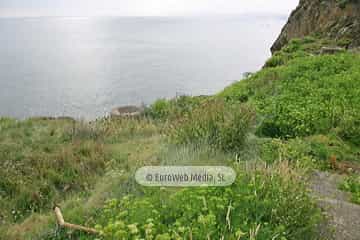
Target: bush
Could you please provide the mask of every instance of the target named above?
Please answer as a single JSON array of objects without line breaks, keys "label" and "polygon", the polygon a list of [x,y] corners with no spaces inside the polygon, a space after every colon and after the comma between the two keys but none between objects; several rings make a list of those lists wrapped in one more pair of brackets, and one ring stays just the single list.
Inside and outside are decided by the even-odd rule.
[{"label": "bush", "polygon": [[115,199],[108,201],[98,219],[99,223],[96,228],[101,231],[103,239],[165,239],[169,240],[178,239],[252,239],[265,240],[272,239],[276,236],[280,239],[296,240],[305,239],[316,239],[316,224],[321,220],[319,211],[307,195],[305,187],[301,181],[294,178],[288,178],[276,173],[260,171],[256,173],[240,173],[236,181],[231,187],[221,188],[189,188],[172,193],[172,191],[163,189],[145,192],[143,197],[137,198],[128,195],[121,199]]},{"label": "bush", "polygon": [[179,120],[172,123],[169,133],[172,140],[176,143],[182,144],[201,143],[205,143],[221,149],[225,151],[238,151],[242,148],[247,135],[254,121],[255,117],[254,111],[246,105],[241,105],[237,104],[233,105],[226,104],[220,100],[213,100],[203,104]]},{"label": "bush", "polygon": [[145,114],[151,118],[159,120],[173,120],[183,116],[187,114],[192,111],[192,109],[200,105],[203,100],[208,98],[205,96],[193,97],[187,96],[181,96],[170,100],[160,99],[154,102],[150,107],[146,109]]},{"label": "bush", "polygon": [[265,66],[266,67],[275,67],[283,65],[286,62],[285,57],[278,54],[273,55],[270,59],[266,61]]},{"label": "bush", "polygon": [[169,101],[165,99],[160,99],[156,101],[146,110],[146,114],[152,118],[157,119],[163,119],[167,117],[169,115],[171,106],[170,101]]}]

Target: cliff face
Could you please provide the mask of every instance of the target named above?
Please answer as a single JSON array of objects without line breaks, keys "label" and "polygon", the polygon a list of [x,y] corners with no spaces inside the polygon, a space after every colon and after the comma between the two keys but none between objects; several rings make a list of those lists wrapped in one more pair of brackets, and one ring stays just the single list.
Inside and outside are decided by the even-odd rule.
[{"label": "cliff face", "polygon": [[287,23],[284,27],[279,37],[273,45],[271,49],[273,53],[279,50],[293,38],[300,38],[309,35],[314,34],[330,38],[336,40],[349,40],[349,47],[353,47],[360,46],[360,0],[300,0],[299,6],[293,11]]}]

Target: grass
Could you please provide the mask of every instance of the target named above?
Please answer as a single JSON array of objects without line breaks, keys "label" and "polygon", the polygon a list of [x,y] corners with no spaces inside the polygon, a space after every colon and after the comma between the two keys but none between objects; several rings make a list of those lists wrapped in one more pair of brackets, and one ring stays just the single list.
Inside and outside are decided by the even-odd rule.
[{"label": "grass", "polygon": [[[345,52],[329,55],[318,55],[314,54],[320,43],[311,38],[302,40],[293,40],[291,44],[272,58],[287,58],[280,64],[271,64],[248,78],[236,83],[222,91],[218,96],[229,102],[237,102],[246,103],[255,108],[257,113],[257,125],[256,135],[262,137],[278,138],[283,140],[296,139],[305,139],[312,136],[320,135],[333,140],[334,145],[341,145],[345,147],[343,151],[332,146],[325,146],[331,143],[313,143],[314,150],[322,155],[317,157],[323,158],[333,154],[337,155],[339,160],[349,160],[358,161],[357,153],[359,146],[360,134],[360,96],[359,87],[360,71],[358,67],[360,63],[360,54]],[[292,57],[283,57],[288,55]]]},{"label": "grass", "polygon": [[[118,170],[127,171],[138,166],[131,162],[135,162],[140,165],[145,163],[136,160],[139,157],[147,160],[148,153],[155,149],[152,145],[158,141],[157,134],[158,128],[148,120],[104,120],[91,123],[75,122],[71,120],[53,120],[31,119],[23,121],[18,121],[11,119],[0,119],[1,154],[0,205],[0,213],[2,224],[0,228],[0,236],[5,236],[7,231],[10,236],[25,236],[33,222],[46,223],[43,219],[49,219],[54,217],[46,217],[51,210],[54,203],[63,203],[67,204],[75,199],[89,199],[91,207],[102,201],[105,194],[101,197],[95,193],[100,184],[102,189],[106,187],[98,182],[102,179],[110,179],[111,192],[115,192],[115,186],[111,184],[115,180],[112,176],[117,176]],[[42,225],[35,223],[35,226]]]},{"label": "grass", "polygon": [[[193,146],[178,146],[162,142],[159,146],[161,150],[144,157],[137,156],[137,161],[144,161],[144,159],[158,159],[160,164],[177,165],[185,165],[190,162],[196,165],[211,164],[215,165],[219,164],[233,166],[237,171],[238,175],[236,184],[228,188],[192,188],[188,189],[144,188],[137,185],[128,185],[127,179],[131,180],[130,174],[122,178],[124,182],[116,181],[117,185],[108,185],[109,179],[107,175],[102,179],[106,186],[95,187],[102,195],[111,189],[111,194],[106,196],[100,201],[104,206],[84,204],[81,200],[70,207],[66,206],[71,211],[65,211],[65,215],[70,221],[81,224],[93,226],[103,232],[101,239],[110,239],[117,238],[132,239],[138,237],[142,237],[146,239],[188,239],[189,228],[196,240],[205,233],[213,237],[223,235],[230,239],[241,233],[244,239],[249,239],[260,224],[262,228],[257,235],[258,239],[266,239],[270,236],[283,236],[289,239],[299,239],[299,235],[306,239],[315,239],[317,226],[321,219],[321,214],[307,194],[306,186],[298,171],[293,169],[287,161],[278,162],[270,167],[265,165],[260,161],[256,164],[248,164],[244,162],[235,165],[232,156],[216,150],[205,145],[194,148]],[[89,236],[75,232],[63,231],[57,235],[53,232],[45,239],[95,239],[95,236]],[[231,204],[230,220],[226,220],[229,204]],[[201,222],[212,218],[216,216],[216,222]],[[178,230],[179,237],[175,237],[174,229]],[[153,234],[153,238],[146,236],[146,232]],[[117,187],[127,191],[116,192]],[[204,209],[204,199],[209,209]],[[184,203],[189,203],[189,207],[182,207]],[[92,197],[84,202],[93,202]],[[98,195],[93,192],[90,196]],[[293,212],[285,210],[291,208]]]},{"label": "grass", "polygon": [[230,101],[236,101],[246,95],[248,100],[255,105],[262,118],[258,130],[263,136],[289,138],[307,136],[318,133],[325,133],[332,129],[337,128],[343,138],[357,144],[359,137],[357,133],[359,126],[357,122],[359,111],[357,107],[360,101],[358,89],[360,72],[358,67],[360,63],[360,55],[347,53],[343,54],[301,58],[292,61],[286,66],[265,69],[257,74],[226,89],[221,95]]},{"label": "grass", "polygon": [[80,140],[78,136],[79,132],[74,133],[73,129],[79,129],[70,121],[52,121],[34,120],[18,121],[10,119],[0,119],[0,126],[1,130],[0,137],[0,158],[2,159],[0,169],[1,205],[5,207],[0,210],[6,222],[17,222],[22,220],[30,214],[36,212],[41,212],[42,209],[51,207],[52,201],[56,201],[61,198],[61,195],[76,191],[86,190],[94,181],[94,176],[102,174],[104,171],[106,160],[106,155],[102,145],[97,142],[96,137],[90,136],[85,136]]},{"label": "grass", "polygon": [[[92,131],[102,133],[95,138],[103,145],[102,149],[107,156],[104,168],[105,173],[96,177],[96,181],[88,189],[75,193],[70,193],[59,202],[66,220],[73,223],[91,226],[102,224],[104,228],[111,223],[106,214],[111,198],[120,201],[129,194],[134,198],[134,205],[132,213],[143,215],[144,210],[140,210],[149,203],[154,204],[155,200],[152,196],[158,196],[163,190],[145,189],[137,185],[131,177],[138,167],[146,165],[228,165],[233,166],[236,159],[235,154],[223,152],[206,144],[198,145],[189,144],[183,145],[174,144],[168,141],[167,137],[161,134],[161,129],[150,121],[144,120],[133,120],[105,120],[93,124]],[[311,236],[320,217],[318,212],[307,196],[305,185],[299,184],[297,175],[288,167],[274,165],[272,169],[260,167],[254,168],[256,165],[248,165],[243,161],[237,166],[239,177],[236,185],[228,189],[211,189],[207,191],[199,189],[190,189],[178,190],[168,189],[166,194],[162,193],[165,201],[189,201],[180,199],[187,198],[191,199],[204,193],[204,196],[219,195],[231,190],[231,197],[213,201],[233,201],[234,207],[237,203],[238,209],[233,211],[232,231],[226,233],[229,237],[240,233],[249,237],[260,223],[267,225],[262,225],[259,236],[266,239],[267,236],[279,234],[286,236],[300,234],[300,229],[297,225],[289,224],[295,229],[291,230],[285,224],[274,220],[264,220],[272,217],[271,212],[278,200],[272,198],[279,191],[289,197],[282,204],[278,205],[279,209],[289,208],[285,204],[289,204],[293,194],[303,197],[296,204],[300,214],[306,206],[311,212],[302,224],[300,218],[294,221],[306,228]],[[82,233],[56,229],[53,214],[48,207],[39,212],[33,212],[24,220],[7,226],[3,236],[12,239],[94,239],[94,237]],[[248,220],[242,218],[238,222],[236,215],[244,210],[251,212],[261,206],[261,210]],[[208,216],[194,205],[188,214],[198,214],[196,220]],[[227,224],[223,218],[224,210],[212,210],[219,220],[220,227]],[[164,238],[172,223],[164,220],[156,224],[165,224],[164,231],[158,232]],[[251,205],[246,205],[253,198],[255,188],[258,194],[264,194],[264,198],[260,198]],[[92,134],[85,134],[85,126],[81,126],[83,134],[77,134],[77,141],[81,141],[82,136],[87,141]],[[175,209],[176,205],[172,205],[165,209],[168,213],[175,214],[182,209]],[[244,144],[247,146],[261,140],[249,137]],[[67,129],[67,122],[61,122],[57,127]],[[254,177],[260,181],[254,186],[252,182]],[[119,213],[114,209],[110,210],[111,214]],[[285,182],[293,185],[286,187]],[[270,184],[264,187],[262,183]],[[267,203],[267,199],[271,200],[271,203]],[[215,231],[214,236],[220,234]],[[262,166],[261,160],[258,166]],[[243,196],[240,200],[237,196]],[[194,225],[194,236],[196,231]],[[296,227],[299,233],[295,232]],[[284,229],[288,229],[286,233]]]},{"label": "grass", "polygon": [[193,111],[179,118],[171,123],[167,132],[171,140],[172,141],[179,144],[195,144],[204,143],[220,149],[226,152],[236,152],[241,150],[246,139],[247,135],[250,130],[255,118],[255,114],[252,109],[245,105],[234,104],[234,105],[227,104],[220,100],[208,101],[193,109]]},{"label": "grass", "polygon": [[[308,37],[301,40],[294,40],[286,47],[271,58],[262,70],[230,86],[216,96],[194,97],[185,96],[170,100],[159,100],[146,109],[144,116],[132,119],[104,119],[89,123],[74,121],[70,119],[31,119],[22,121],[0,118],[0,222],[0,239],[128,239],[192,239],[232,239],[319,239],[318,226],[322,220],[321,213],[307,192],[306,174],[314,168],[331,170],[331,159],[358,164],[360,148],[360,81],[360,55],[344,51],[333,55],[320,55],[320,48],[325,45],[343,45],[345,41],[336,42]],[[137,168],[148,165],[226,165],[235,168],[238,175],[235,185],[225,188],[193,188],[183,189],[145,188],[136,184],[133,175]],[[73,223],[98,228],[102,235],[96,237],[73,231],[57,229],[51,209],[53,202],[60,204],[66,220]],[[342,189],[351,192],[356,202],[358,191],[357,177],[351,177],[344,183]]]}]

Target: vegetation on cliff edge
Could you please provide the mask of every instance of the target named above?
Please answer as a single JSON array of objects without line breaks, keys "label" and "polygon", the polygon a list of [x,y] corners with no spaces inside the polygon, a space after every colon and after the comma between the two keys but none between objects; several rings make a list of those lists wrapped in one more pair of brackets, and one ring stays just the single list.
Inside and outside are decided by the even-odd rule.
[{"label": "vegetation on cliff edge", "polygon": [[[317,168],[339,170],[337,163],[359,164],[360,146],[360,54],[343,51],[330,55],[321,54],[320,49],[327,41],[310,38],[294,40],[285,48],[270,59],[262,70],[230,86],[217,95],[206,97],[182,97],[171,100],[159,100],[147,109],[142,117],[135,119],[106,119],[88,123],[65,120],[51,120],[31,119],[23,121],[0,119],[1,165],[0,196],[0,215],[5,227],[0,229],[0,236],[15,239],[157,239],[243,239],[318,239],[318,226],[322,220],[321,213],[307,192],[306,174],[309,169]],[[238,175],[236,183],[229,188],[151,189],[141,187],[134,182],[133,175],[136,169],[145,165],[166,165],[225,165],[234,167]],[[51,206],[53,202],[61,203],[67,221],[97,228],[102,233],[99,237],[57,228],[51,215]],[[355,201],[358,193],[358,184],[353,177],[347,180],[341,188],[353,193]]]}]

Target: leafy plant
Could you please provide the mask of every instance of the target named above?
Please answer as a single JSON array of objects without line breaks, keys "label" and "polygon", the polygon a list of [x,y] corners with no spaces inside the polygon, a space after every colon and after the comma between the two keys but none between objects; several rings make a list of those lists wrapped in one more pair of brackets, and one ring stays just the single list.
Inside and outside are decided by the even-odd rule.
[{"label": "leafy plant", "polygon": [[170,114],[171,102],[165,99],[159,99],[153,103],[150,107],[151,108],[146,109],[146,115],[156,119],[163,119],[167,117]]},{"label": "leafy plant", "polygon": [[99,223],[96,227],[101,233],[102,239],[166,239],[170,240],[177,239],[228,239],[232,240],[239,239],[271,239],[276,237],[284,239],[316,239],[316,225],[321,218],[318,210],[307,195],[303,184],[294,178],[287,178],[274,173],[260,171],[255,173],[240,173],[234,185],[226,188],[202,188],[184,189],[174,193],[165,189],[145,191],[143,197],[126,196],[121,199],[115,199],[108,201],[99,218]]}]

